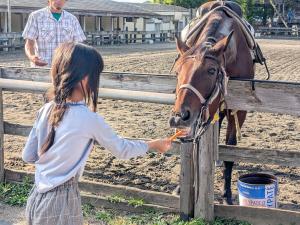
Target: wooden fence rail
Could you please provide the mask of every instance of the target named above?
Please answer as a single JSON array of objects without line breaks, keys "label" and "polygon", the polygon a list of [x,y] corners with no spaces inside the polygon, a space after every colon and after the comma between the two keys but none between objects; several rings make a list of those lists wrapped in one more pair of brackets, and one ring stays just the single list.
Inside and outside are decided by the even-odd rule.
[{"label": "wooden fence rail", "polygon": [[261,27],[256,30],[256,34],[261,37],[281,38],[286,39],[299,39],[300,37],[300,28],[293,28],[275,27],[270,27],[272,28],[266,27]]},{"label": "wooden fence rail", "polygon": [[[86,32],[87,39],[86,43],[93,46],[111,45],[116,44],[145,43],[166,42],[170,41],[174,41],[175,36],[176,32],[169,30],[170,31],[164,31],[157,32],[135,31],[112,31]],[[271,27],[273,28],[265,27],[261,27],[256,30],[257,38],[262,37],[267,38],[271,38],[296,39],[300,39],[300,28],[293,28]],[[12,50],[24,48],[24,40],[21,33],[11,32],[13,33],[0,33],[0,51],[12,51]]]},{"label": "wooden fence rail", "polygon": [[[90,45],[94,46],[119,44],[142,43],[168,42],[174,40],[175,32],[170,31],[152,32],[143,32],[137,31],[133,32],[127,31],[121,31],[107,32],[101,31],[103,32],[86,32],[87,39],[85,42]],[[3,50],[7,51],[24,48],[25,42],[23,38],[21,33],[0,33],[0,51]]]},{"label": "wooden fence rail", "polygon": [[[294,215],[285,221],[300,223],[300,218],[299,213],[286,211],[282,212],[275,209],[266,209],[261,210],[273,218],[266,218],[262,214],[260,218],[250,218],[254,213],[261,214],[258,209],[246,207],[229,207],[214,205],[212,201],[214,192],[212,183],[213,179],[214,161],[217,157],[221,160],[274,164],[288,166],[300,166],[300,153],[297,148],[293,151],[266,150],[218,145],[218,139],[216,133],[217,127],[212,127],[201,140],[201,149],[198,162],[199,163],[199,170],[195,170],[192,166],[195,160],[190,144],[181,145],[174,144],[172,152],[178,154],[180,151],[182,160],[181,179],[182,192],[180,198],[180,212],[188,216],[192,215],[201,216],[207,219],[212,219],[214,215],[222,214],[226,217],[245,218],[249,221],[260,225],[263,220],[268,224],[275,224],[279,221],[283,221],[278,216]],[[258,81],[229,81],[229,92],[225,99],[229,108],[240,110],[240,109],[274,113],[281,113],[300,117],[300,83],[277,82],[271,81],[266,82]],[[174,76],[147,74],[120,73],[104,72],[101,78],[100,98],[119,99],[129,101],[138,101],[172,105],[174,102],[174,96],[173,92],[176,85],[176,80]],[[5,91],[14,91],[40,93],[44,92],[49,86],[49,70],[14,67],[0,67],[0,90]],[[26,136],[30,130],[29,126],[11,124],[3,121],[3,115],[2,108],[0,108],[0,129],[2,126],[1,140],[0,144],[3,144],[3,134],[19,135]],[[199,173],[200,181],[193,176]],[[0,156],[2,167],[4,163]],[[197,186],[194,186],[195,178]],[[2,98],[0,104],[3,105]],[[276,223],[269,222],[274,220]]]},{"label": "wooden fence rail", "polygon": [[[274,81],[257,82],[253,83],[249,81],[233,81],[229,81],[228,94],[225,98],[230,109],[265,112],[287,114],[289,115],[300,116],[300,92],[299,83],[278,82]],[[142,96],[148,102],[158,103],[159,99],[163,98],[162,104],[173,104],[174,100],[174,92],[176,85],[176,77],[174,76],[147,74],[104,72],[101,76],[100,86],[108,89],[103,89],[100,93],[101,97],[106,98],[120,98],[125,101],[128,94],[129,101],[143,101],[137,94]],[[49,87],[45,84],[36,82],[35,83],[25,82],[31,80],[43,82],[49,82],[49,70],[15,67],[0,67],[1,78],[18,79],[15,81],[6,81],[7,88],[14,88],[14,90],[22,90],[20,86],[29,91],[45,91]]]},{"label": "wooden fence rail", "polygon": [[174,41],[175,37],[175,32],[171,31],[149,32],[135,31],[129,32],[131,31],[115,31],[113,32],[94,32],[86,33],[87,38],[86,42],[91,45],[95,46],[99,45],[112,44],[120,44],[141,43],[150,43],[161,42]]},{"label": "wooden fence rail", "polygon": [[[181,199],[177,196],[165,193],[143,190],[131,187],[119,185],[112,185],[103,183],[87,181],[83,181],[79,183],[83,202],[92,204],[99,207],[119,210],[122,212],[127,211],[137,213],[143,213],[147,210],[156,210],[159,212],[171,212],[176,213],[180,212],[180,204],[185,204],[188,202],[181,202]],[[299,224],[300,218],[300,212],[277,209],[267,209],[250,207],[232,206],[221,205],[214,203],[214,215],[218,217],[229,218],[235,218],[235,219],[248,221],[254,225],[288,225]],[[116,195],[117,194],[130,198],[140,198],[145,201],[145,205],[141,207],[130,207],[125,203],[121,202],[116,204],[109,202],[107,197]],[[5,169],[5,173],[6,181],[11,182],[22,182],[26,176],[33,180],[35,174],[22,171],[18,171],[9,169]],[[97,195],[88,195],[85,193],[93,193]],[[184,150],[182,153],[186,153]]]},{"label": "wooden fence rail", "polygon": [[[276,165],[285,166],[296,167],[300,165],[300,153],[299,149],[285,151],[273,149],[258,149],[245,147],[229,146],[219,144],[219,160],[225,161],[244,162],[251,163]],[[31,126],[22,125],[16,124],[12,124],[4,121],[4,133],[8,135],[14,135],[18,136],[27,137],[31,130]],[[180,144],[175,142],[172,147],[168,154],[180,155]]]},{"label": "wooden fence rail", "polygon": [[7,51],[12,50],[19,49],[24,47],[24,43],[25,43],[23,38],[21,34],[22,33],[1,33],[0,36],[0,51],[3,50]]}]

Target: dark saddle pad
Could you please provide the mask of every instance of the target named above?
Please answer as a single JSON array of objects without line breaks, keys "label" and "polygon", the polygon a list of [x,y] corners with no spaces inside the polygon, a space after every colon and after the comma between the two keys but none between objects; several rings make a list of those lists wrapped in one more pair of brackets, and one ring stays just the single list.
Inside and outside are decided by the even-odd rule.
[{"label": "dark saddle pad", "polygon": [[208,12],[220,6],[225,6],[232,10],[233,11],[241,18],[243,17],[243,14],[242,9],[239,4],[235,3],[237,2],[229,1],[214,1],[204,4],[198,8],[200,9],[197,10],[197,14],[200,18]]}]

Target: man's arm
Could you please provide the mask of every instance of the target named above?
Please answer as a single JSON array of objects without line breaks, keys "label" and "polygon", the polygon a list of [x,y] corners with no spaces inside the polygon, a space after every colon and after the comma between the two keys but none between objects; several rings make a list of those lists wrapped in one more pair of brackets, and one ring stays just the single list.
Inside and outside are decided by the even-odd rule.
[{"label": "man's arm", "polygon": [[86,39],[86,37],[83,30],[82,29],[79,22],[77,18],[75,16],[74,22],[74,26],[73,41],[78,42],[84,42]]},{"label": "man's arm", "polygon": [[43,66],[47,65],[47,63],[40,59],[35,55],[35,41],[38,37],[38,28],[37,21],[34,15],[34,13],[31,13],[29,16],[27,23],[25,27],[22,35],[25,40],[26,40],[25,47],[25,52],[30,61],[34,63],[35,65],[39,66]]},{"label": "man's arm", "polygon": [[37,56],[35,54],[35,42],[34,40],[26,39],[25,48],[25,52],[30,61],[34,63],[35,65],[40,66],[46,66],[47,64],[48,63],[42,60]]}]

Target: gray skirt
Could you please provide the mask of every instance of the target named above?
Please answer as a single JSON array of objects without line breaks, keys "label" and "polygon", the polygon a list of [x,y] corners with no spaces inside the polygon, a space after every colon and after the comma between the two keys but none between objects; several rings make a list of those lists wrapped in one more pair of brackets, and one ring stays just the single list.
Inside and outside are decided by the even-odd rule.
[{"label": "gray skirt", "polygon": [[45,193],[41,193],[37,192],[36,187],[34,186],[27,201],[26,212],[25,212],[28,225],[83,225],[83,217],[81,205],[81,200],[79,191],[78,187],[78,183],[73,177],[72,179],[61,185]]}]

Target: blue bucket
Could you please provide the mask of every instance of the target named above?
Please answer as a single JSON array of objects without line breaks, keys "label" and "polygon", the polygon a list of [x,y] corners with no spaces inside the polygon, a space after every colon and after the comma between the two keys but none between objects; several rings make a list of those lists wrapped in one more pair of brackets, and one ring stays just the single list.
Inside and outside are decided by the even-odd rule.
[{"label": "blue bucket", "polygon": [[277,208],[278,183],[278,179],[274,176],[269,174],[259,173],[255,173],[251,174],[247,174],[240,177],[238,181],[239,201],[240,206],[253,206],[258,207]]}]

